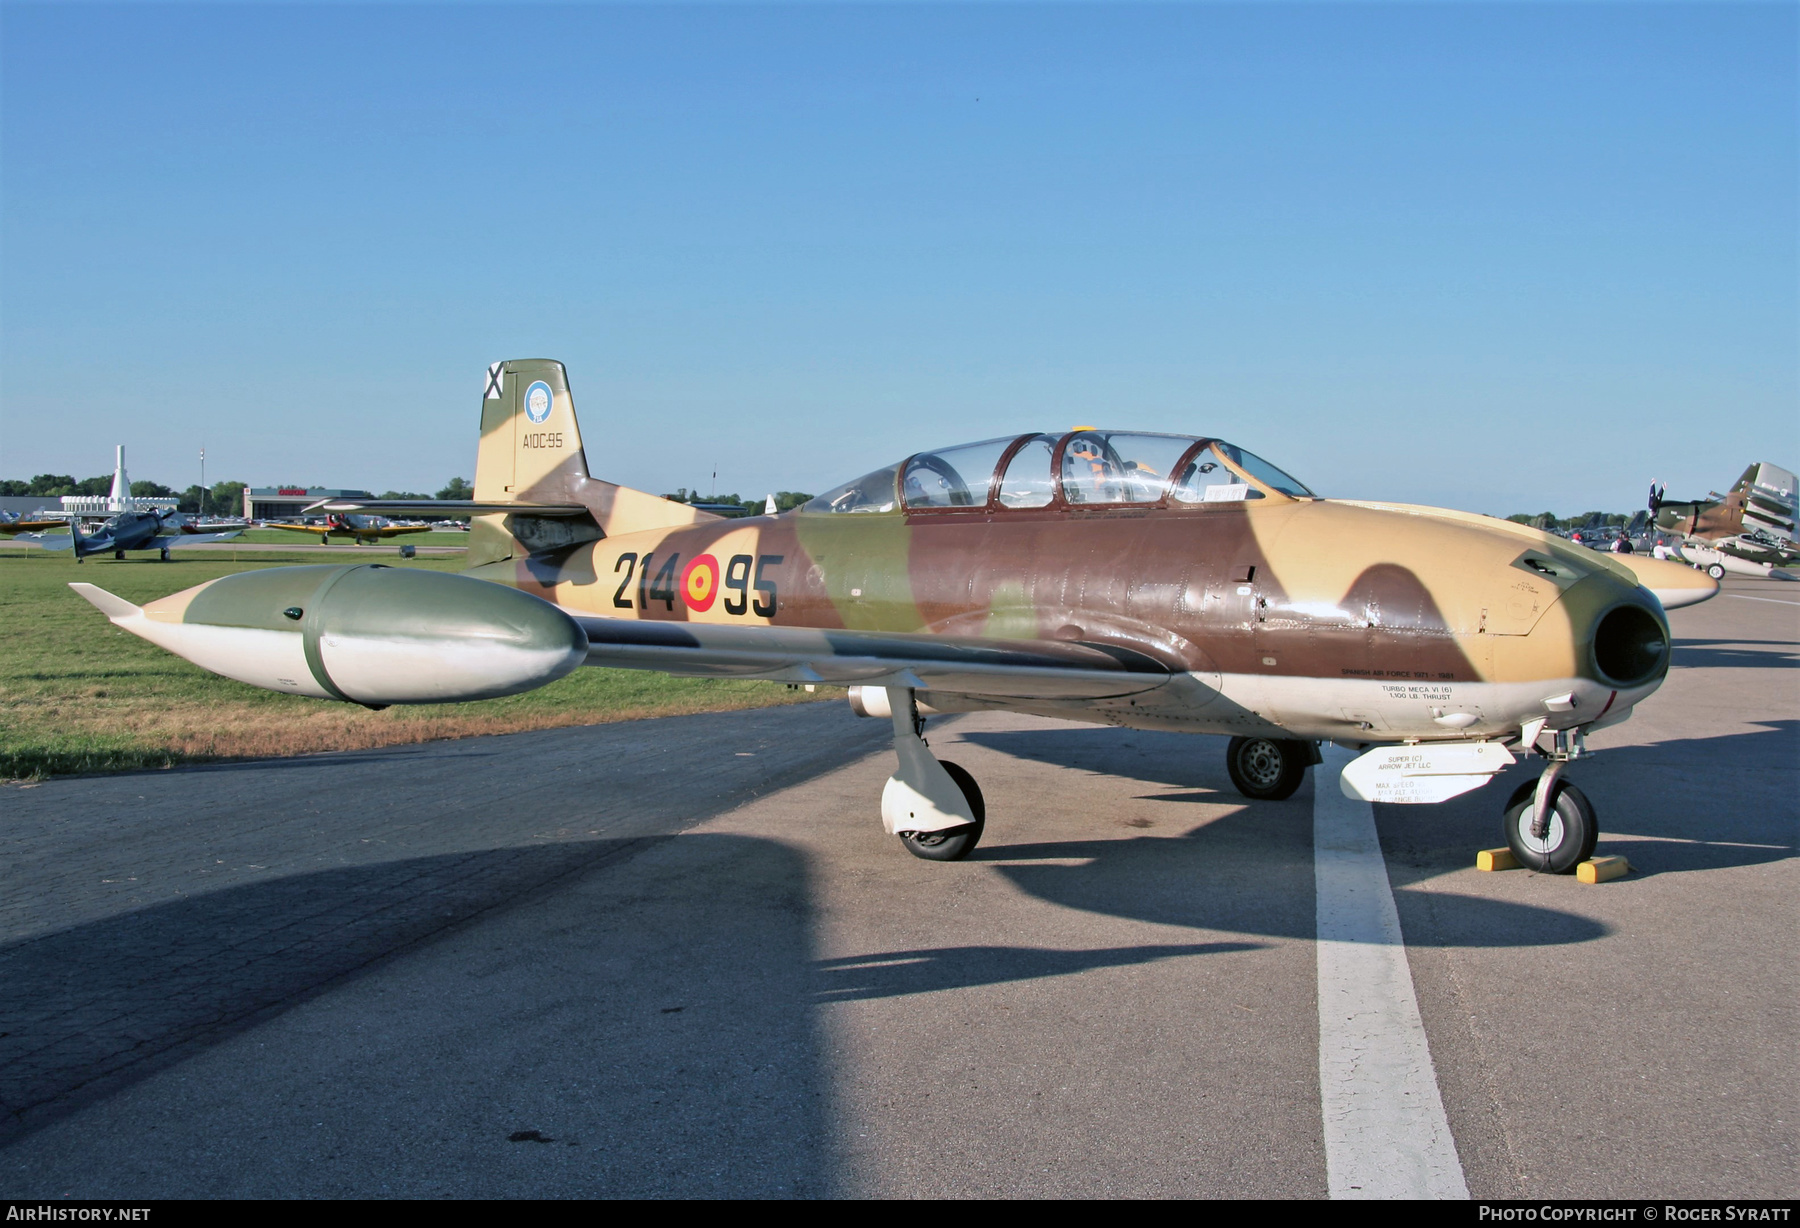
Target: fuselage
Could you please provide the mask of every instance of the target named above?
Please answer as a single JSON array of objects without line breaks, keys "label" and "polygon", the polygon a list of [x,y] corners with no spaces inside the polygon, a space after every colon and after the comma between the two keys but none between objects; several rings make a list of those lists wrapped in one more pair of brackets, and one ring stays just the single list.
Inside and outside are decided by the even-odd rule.
[{"label": "fuselage", "polygon": [[155,513],[126,512],[117,515],[92,534],[74,538],[73,546],[76,556],[81,556],[128,550],[157,548],[154,543],[162,529],[162,517]]},{"label": "fuselage", "polygon": [[[576,614],[605,618],[856,630],[989,639],[1071,641],[1149,658],[1172,672],[1171,684],[1149,694],[1069,704],[1006,702],[1005,707],[1144,727],[1216,732],[1279,728],[1293,736],[1361,741],[1508,736],[1538,717],[1551,729],[1616,720],[1659,685],[1667,669],[1668,629],[1660,602],[1621,566],[1546,534],[1464,513],[1273,496],[1252,502],[1136,507],[954,508],[844,515],[809,511],[629,534],[475,568],[469,573],[534,593]],[[940,710],[987,706],[978,698],[921,696]]]}]

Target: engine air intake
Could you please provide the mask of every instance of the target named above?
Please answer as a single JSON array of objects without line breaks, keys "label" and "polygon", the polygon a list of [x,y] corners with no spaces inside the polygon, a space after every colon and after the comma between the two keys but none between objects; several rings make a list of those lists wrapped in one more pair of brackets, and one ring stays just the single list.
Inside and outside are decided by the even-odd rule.
[{"label": "engine air intake", "polygon": [[1635,605],[1624,605],[1609,611],[1598,624],[1593,641],[1594,660],[1600,675],[1609,682],[1625,687],[1636,687],[1660,676],[1666,671],[1669,652],[1669,641],[1662,623],[1647,610]]}]

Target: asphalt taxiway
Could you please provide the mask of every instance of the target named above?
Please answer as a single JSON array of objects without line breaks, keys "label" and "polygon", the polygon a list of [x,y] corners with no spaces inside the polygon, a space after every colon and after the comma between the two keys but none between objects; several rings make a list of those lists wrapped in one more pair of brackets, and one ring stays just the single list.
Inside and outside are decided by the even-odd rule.
[{"label": "asphalt taxiway", "polygon": [[[1313,784],[1285,803],[1245,803],[1225,780],[1221,742],[983,714],[933,724],[933,749],[972,771],[988,797],[988,834],[970,861],[917,862],[881,833],[875,806],[890,765],[886,728],[835,703],[0,788],[0,1193],[8,1197],[439,1195],[1324,1196],[1342,1152],[1330,945],[1318,942],[1326,886]],[[1613,883],[1473,870],[1474,851],[1498,844],[1498,807],[1528,767],[1443,806],[1373,808],[1418,1038],[1456,1181],[1485,1197],[1792,1197],[1800,1186],[1796,839],[1800,802],[1800,586],[1732,579],[1713,602],[1673,613],[1676,670],[1633,719],[1591,739],[1599,753],[1570,770],[1601,812],[1601,854],[1624,853],[1636,871]]]}]

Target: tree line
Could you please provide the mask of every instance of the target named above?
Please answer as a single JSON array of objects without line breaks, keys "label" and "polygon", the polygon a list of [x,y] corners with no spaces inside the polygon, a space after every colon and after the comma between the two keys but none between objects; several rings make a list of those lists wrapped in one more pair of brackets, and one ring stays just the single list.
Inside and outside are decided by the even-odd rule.
[{"label": "tree line", "polygon": [[[179,510],[193,515],[236,516],[242,515],[244,482],[227,481],[216,483],[203,492],[197,483],[180,492],[153,481],[133,481],[130,493],[136,498],[177,498]],[[0,496],[43,497],[48,500],[65,495],[104,496],[110,494],[112,478],[109,474],[78,480],[69,475],[39,474],[27,481],[0,479]],[[1551,512],[1511,514],[1507,520],[1546,530],[1628,525],[1632,514],[1592,511],[1561,518]],[[662,497],[681,503],[729,504],[743,507],[750,516],[763,513],[764,499],[742,498],[736,493],[705,497],[700,491],[681,488]],[[472,485],[466,478],[454,477],[434,494],[396,490],[382,492],[380,499],[437,500],[470,500],[474,497]],[[811,500],[814,496],[807,492],[781,491],[774,494],[778,511],[786,512]]]},{"label": "tree line", "polygon": [[[133,498],[175,498],[179,512],[207,516],[236,517],[243,515],[245,482],[223,481],[204,489],[196,483],[180,491],[153,481],[141,480],[130,483]],[[108,496],[112,487],[112,474],[77,480],[71,475],[39,474],[28,480],[0,479],[0,497],[43,497],[48,505],[65,495]],[[385,499],[413,499],[466,500],[473,498],[472,485],[466,478],[454,477],[434,495],[403,491],[389,490],[378,497]]]},{"label": "tree line", "polygon": [[1634,514],[1591,511],[1564,518],[1558,518],[1554,513],[1546,512],[1536,514],[1516,513],[1506,517],[1511,521],[1543,530],[1595,528],[1606,527],[1624,527],[1630,524]]},{"label": "tree line", "polygon": [[[741,498],[735,493],[713,496],[707,496],[696,490],[691,491],[686,488],[680,488],[675,492],[662,495],[664,499],[689,504],[734,505],[744,508],[749,515],[762,515],[767,501],[763,498]],[[784,512],[810,501],[815,495],[806,492],[780,491],[774,494],[777,510]]]}]

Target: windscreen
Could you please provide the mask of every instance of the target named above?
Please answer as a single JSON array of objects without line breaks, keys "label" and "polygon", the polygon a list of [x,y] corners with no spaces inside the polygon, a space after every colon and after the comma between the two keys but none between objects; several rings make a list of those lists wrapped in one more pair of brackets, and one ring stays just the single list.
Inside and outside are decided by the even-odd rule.
[{"label": "windscreen", "polygon": [[1223,441],[1215,441],[1213,445],[1225,458],[1249,475],[1254,480],[1280,493],[1296,498],[1315,498],[1314,493],[1289,475],[1263,459]]},{"label": "windscreen", "polygon": [[897,506],[897,479],[898,465],[890,465],[819,495],[803,506],[803,511],[830,513],[877,513],[894,511]]}]

